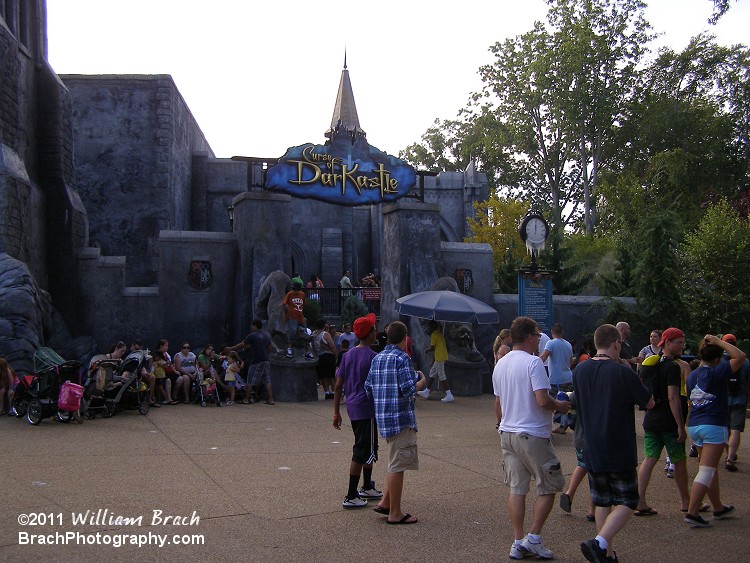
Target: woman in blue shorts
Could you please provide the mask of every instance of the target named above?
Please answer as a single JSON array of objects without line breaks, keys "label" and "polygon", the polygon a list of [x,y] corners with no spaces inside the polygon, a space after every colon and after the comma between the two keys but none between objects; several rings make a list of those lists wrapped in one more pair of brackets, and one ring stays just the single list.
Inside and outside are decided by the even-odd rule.
[{"label": "woman in blue shorts", "polygon": [[[713,335],[706,335],[700,344],[699,355],[701,362],[698,368],[689,375],[686,386],[690,404],[690,412],[687,425],[690,438],[699,451],[700,465],[692,486],[688,512],[684,518],[685,522],[696,527],[705,527],[711,524],[698,514],[704,498],[707,492],[713,508],[714,519],[722,519],[734,510],[733,505],[725,505],[721,501],[717,469],[718,463],[723,454],[728,435],[728,381],[731,374],[739,370],[747,356],[741,350]],[[730,358],[728,362],[721,360],[725,350]]]}]

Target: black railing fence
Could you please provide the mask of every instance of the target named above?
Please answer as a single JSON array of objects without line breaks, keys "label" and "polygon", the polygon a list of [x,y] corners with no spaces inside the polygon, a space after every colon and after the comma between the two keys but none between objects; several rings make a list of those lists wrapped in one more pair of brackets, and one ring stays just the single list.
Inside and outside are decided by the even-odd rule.
[{"label": "black railing fence", "polygon": [[378,318],[380,315],[381,287],[360,287],[358,288],[345,289],[339,288],[304,288],[307,298],[319,302],[321,306],[321,314],[325,317],[340,317],[341,310],[345,302],[349,297],[354,296],[363,302],[370,312],[375,313]]}]

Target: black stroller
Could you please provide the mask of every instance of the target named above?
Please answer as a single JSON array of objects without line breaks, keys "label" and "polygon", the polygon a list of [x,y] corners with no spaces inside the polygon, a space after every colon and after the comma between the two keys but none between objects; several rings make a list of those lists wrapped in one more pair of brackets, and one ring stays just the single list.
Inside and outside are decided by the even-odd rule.
[{"label": "black stroller", "polygon": [[150,409],[148,398],[149,391],[141,376],[141,370],[148,367],[150,356],[147,351],[139,350],[131,353],[123,360],[115,359],[109,359],[103,356],[98,356],[92,359],[89,377],[85,385],[83,399],[81,403],[81,412],[88,419],[93,419],[98,412],[107,418],[114,416],[120,407],[136,407],[141,415],[147,415]]},{"label": "black stroller", "polygon": [[37,350],[34,355],[34,376],[24,376],[17,385],[13,403],[13,412],[19,417],[25,417],[30,424],[37,425],[45,418],[55,416],[59,422],[69,422],[78,414],[78,410],[66,410],[58,407],[58,400],[61,388],[66,382],[74,383],[77,388],[81,380],[81,362],[73,360],[67,361],[50,348],[42,347]]}]

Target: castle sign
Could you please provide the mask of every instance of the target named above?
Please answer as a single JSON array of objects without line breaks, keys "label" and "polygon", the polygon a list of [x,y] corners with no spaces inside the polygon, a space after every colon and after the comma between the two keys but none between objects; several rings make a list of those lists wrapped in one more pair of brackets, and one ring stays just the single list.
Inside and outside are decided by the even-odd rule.
[{"label": "castle sign", "polygon": [[[354,206],[395,201],[407,194],[416,184],[416,171],[407,163],[363,142],[350,145],[346,155],[332,150],[331,145],[308,144],[289,148],[277,164],[267,170],[266,189],[278,191],[302,198],[312,198],[329,203]],[[340,150],[341,143],[334,146]]]}]

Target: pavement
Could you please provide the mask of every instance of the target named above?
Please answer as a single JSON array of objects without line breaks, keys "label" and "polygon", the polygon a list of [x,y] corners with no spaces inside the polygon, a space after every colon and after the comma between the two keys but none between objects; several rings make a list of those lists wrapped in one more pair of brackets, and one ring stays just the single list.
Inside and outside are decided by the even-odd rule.
[{"label": "pavement", "polygon": [[[402,508],[420,519],[416,525],[391,526],[370,508],[342,510],[353,438],[347,418],[341,432],[331,427],[332,401],[199,407],[195,405],[166,406],[142,416],[136,411],[123,411],[112,418],[65,424],[47,418],[37,427],[9,417],[0,418],[0,442],[3,495],[0,504],[0,561],[327,561],[506,561],[513,538],[507,514],[508,491],[502,483],[499,437],[495,430],[493,396],[458,397],[454,403],[442,404],[437,392],[428,400],[417,399],[419,471],[406,472]],[[723,501],[736,504],[736,516],[712,523],[711,528],[695,529],[683,524],[675,485],[657,465],[649,488],[648,501],[659,515],[631,519],[614,543],[620,561],[748,561],[744,538],[748,530],[750,470],[750,447],[741,445],[737,473],[719,469]],[[579,543],[595,536],[595,525],[586,521],[588,486],[585,480],[575,497],[571,514],[563,513],[557,502],[543,530],[543,539],[558,561],[583,561]],[[553,437],[567,477],[576,465],[571,432]],[[375,465],[373,477],[381,490],[385,481],[385,461]],[[688,458],[690,481],[697,471],[697,460]],[[31,540],[54,545],[29,545]],[[130,541],[147,542],[140,547]]]}]

